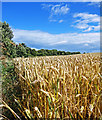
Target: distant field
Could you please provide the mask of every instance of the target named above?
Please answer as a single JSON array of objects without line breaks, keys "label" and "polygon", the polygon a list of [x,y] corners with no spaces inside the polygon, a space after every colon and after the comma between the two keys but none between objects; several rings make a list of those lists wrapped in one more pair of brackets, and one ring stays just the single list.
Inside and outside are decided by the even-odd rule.
[{"label": "distant field", "polygon": [[45,57],[23,58],[15,58],[14,61],[15,66],[15,70],[19,77],[18,79],[19,85],[21,89],[21,96],[18,101],[19,103],[22,107],[23,108],[19,110],[25,118],[26,120],[26,116],[30,118],[30,119],[35,118],[60,118],[64,119],[69,118],[75,118],[79,119],[84,118],[100,118],[101,116],[101,112],[102,108],[101,103],[101,92],[102,88],[101,83],[101,79],[102,77],[100,72],[101,70],[100,53],[90,53],[92,54],[87,54],[63,56],[49,56]]}]

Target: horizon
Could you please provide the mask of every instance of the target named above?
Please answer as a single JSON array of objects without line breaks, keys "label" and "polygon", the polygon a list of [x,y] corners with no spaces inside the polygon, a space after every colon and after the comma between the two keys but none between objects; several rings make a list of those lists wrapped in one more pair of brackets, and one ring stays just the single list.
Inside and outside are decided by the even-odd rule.
[{"label": "horizon", "polygon": [[3,2],[2,5],[2,22],[6,21],[10,26],[13,31],[14,35],[13,41],[17,44],[20,43],[25,43],[28,47],[36,49],[55,49],[63,51],[77,52],[78,51],[82,53],[85,52],[87,53],[92,52],[100,52],[100,16],[101,18],[100,11],[100,4],[97,2],[59,2],[61,3],[57,2],[56,3],[52,2],[23,2]]}]

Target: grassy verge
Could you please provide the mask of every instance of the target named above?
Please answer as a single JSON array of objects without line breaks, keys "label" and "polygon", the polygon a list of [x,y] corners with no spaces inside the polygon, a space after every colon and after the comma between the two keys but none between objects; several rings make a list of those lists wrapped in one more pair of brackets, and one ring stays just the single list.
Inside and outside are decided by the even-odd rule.
[{"label": "grassy verge", "polygon": [[[15,111],[17,111],[17,105],[16,105],[14,100],[14,96],[18,96],[20,94],[18,90],[20,90],[18,85],[17,78],[14,68],[14,62],[13,64],[12,59],[3,59],[5,60],[1,61],[1,65],[0,66],[2,67],[1,69],[2,75],[1,79],[2,77],[2,100],[6,103],[7,103],[8,106]],[[15,117],[14,116],[8,107],[6,106],[7,107],[3,107],[2,111],[3,115],[7,117],[7,118],[11,120],[11,119],[13,120]]]}]

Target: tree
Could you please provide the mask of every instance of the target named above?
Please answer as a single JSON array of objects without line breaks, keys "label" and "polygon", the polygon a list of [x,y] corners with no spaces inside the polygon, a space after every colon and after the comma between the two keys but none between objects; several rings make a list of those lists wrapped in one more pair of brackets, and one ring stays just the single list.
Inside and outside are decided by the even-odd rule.
[{"label": "tree", "polygon": [[30,56],[31,56],[31,48],[27,47],[26,46],[26,51],[27,57]]},{"label": "tree", "polygon": [[57,50],[55,49],[52,50],[52,55],[57,55]]},{"label": "tree", "polygon": [[34,56],[38,55],[37,54],[37,51],[34,49],[31,50],[31,55]]},{"label": "tree", "polygon": [[1,32],[2,38],[1,37],[2,47],[2,53],[7,56],[12,58],[15,57],[16,57],[16,44],[10,39],[12,39],[14,35],[13,36],[13,32],[9,26],[9,24],[5,22],[3,23],[0,22],[1,31],[2,33]]},{"label": "tree", "polygon": [[45,50],[43,49],[39,50],[37,52],[38,57],[39,56],[45,56]]},{"label": "tree", "polygon": [[21,43],[22,46],[27,47],[25,44],[26,43]]},{"label": "tree", "polygon": [[53,55],[53,51],[51,50],[46,50],[47,54],[47,56],[49,56]]},{"label": "tree", "polygon": [[71,52],[66,52],[66,55],[71,55]]},{"label": "tree", "polygon": [[27,57],[26,48],[20,44],[16,46],[16,49],[17,57],[23,57],[21,56]]},{"label": "tree", "polygon": [[13,32],[9,26],[9,24],[5,22],[3,23],[2,24],[2,39],[7,38],[11,39],[10,40],[14,37]]}]

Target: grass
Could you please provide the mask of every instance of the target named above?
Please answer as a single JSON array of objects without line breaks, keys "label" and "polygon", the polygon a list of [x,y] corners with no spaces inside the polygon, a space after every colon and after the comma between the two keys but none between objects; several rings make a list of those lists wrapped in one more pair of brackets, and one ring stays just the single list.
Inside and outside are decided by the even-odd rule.
[{"label": "grass", "polygon": [[101,80],[102,76],[101,71],[101,65],[100,54],[96,53],[98,54],[84,54],[80,55],[64,56],[39,57],[31,58],[17,58],[13,59],[14,65],[14,70],[18,77],[17,78],[17,84],[20,90],[20,92],[19,96],[14,95],[15,102],[17,105],[18,113],[25,119],[30,119],[32,120],[36,118],[56,118],[67,119],[65,118],[80,119],[86,118],[88,119],[92,118],[93,119],[100,118],[102,117],[101,112],[102,112],[101,101],[102,94],[101,93],[102,87]]}]

